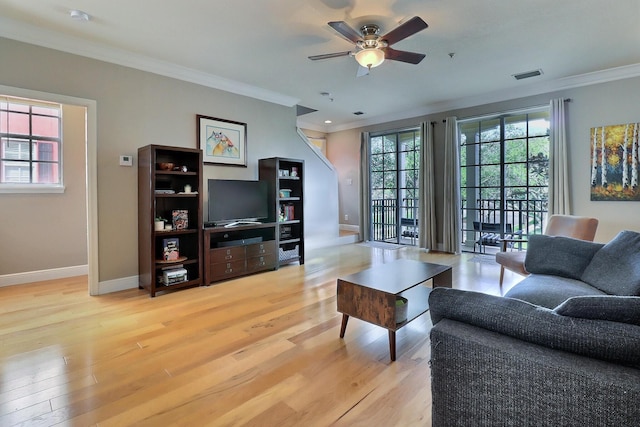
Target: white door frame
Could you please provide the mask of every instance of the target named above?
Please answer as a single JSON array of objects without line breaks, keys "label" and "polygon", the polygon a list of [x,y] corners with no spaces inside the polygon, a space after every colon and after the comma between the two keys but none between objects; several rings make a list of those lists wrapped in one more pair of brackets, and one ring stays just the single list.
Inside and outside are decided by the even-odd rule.
[{"label": "white door frame", "polygon": [[0,85],[0,92],[6,95],[40,100],[85,107],[86,111],[85,132],[86,137],[85,148],[86,161],[85,170],[86,174],[87,242],[88,284],[88,291],[90,295],[99,295],[99,267],[98,244],[97,175],[97,102],[93,100],[32,90]]}]

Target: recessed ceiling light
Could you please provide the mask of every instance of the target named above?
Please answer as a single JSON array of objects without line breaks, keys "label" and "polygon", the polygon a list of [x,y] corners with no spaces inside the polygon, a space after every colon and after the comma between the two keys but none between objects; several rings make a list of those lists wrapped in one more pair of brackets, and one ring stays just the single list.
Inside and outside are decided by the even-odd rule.
[{"label": "recessed ceiling light", "polygon": [[330,120],[325,120],[324,123],[326,124],[330,124],[333,122]]},{"label": "recessed ceiling light", "polygon": [[69,11],[69,15],[74,21],[83,22],[88,22],[90,19],[90,15],[83,11],[79,10],[71,10]]}]

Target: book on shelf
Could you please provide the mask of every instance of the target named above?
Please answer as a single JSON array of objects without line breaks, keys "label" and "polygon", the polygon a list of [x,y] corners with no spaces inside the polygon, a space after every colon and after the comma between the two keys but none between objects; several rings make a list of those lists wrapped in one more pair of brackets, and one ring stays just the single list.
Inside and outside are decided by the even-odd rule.
[{"label": "book on shelf", "polygon": [[174,230],[188,229],[188,210],[172,210],[172,225]]},{"label": "book on shelf", "polygon": [[163,240],[163,260],[168,261],[177,261],[179,258],[179,238],[167,238]]}]

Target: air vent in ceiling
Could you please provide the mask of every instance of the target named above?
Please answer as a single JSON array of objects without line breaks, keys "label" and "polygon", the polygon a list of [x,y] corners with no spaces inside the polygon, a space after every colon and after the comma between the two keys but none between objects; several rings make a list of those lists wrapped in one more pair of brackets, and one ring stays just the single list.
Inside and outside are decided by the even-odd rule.
[{"label": "air vent in ceiling", "polygon": [[362,115],[365,113],[361,111],[357,111],[352,114],[356,115],[360,116],[358,115]]},{"label": "air vent in ceiling", "polygon": [[541,69],[537,69],[539,70],[536,70],[514,74],[513,76],[516,80],[520,80],[529,78],[539,76],[543,74]]}]

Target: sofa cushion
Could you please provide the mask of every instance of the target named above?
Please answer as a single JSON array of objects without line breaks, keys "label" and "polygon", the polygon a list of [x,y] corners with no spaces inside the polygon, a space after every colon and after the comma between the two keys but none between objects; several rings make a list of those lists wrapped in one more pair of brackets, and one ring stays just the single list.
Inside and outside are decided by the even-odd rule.
[{"label": "sofa cushion", "polygon": [[587,283],[609,294],[618,295],[640,295],[640,233],[626,230],[619,233],[616,237],[597,252],[583,273],[581,279]]},{"label": "sofa cushion", "polygon": [[551,309],[553,309],[569,298],[577,296],[600,295],[605,295],[607,294],[581,281],[562,277],[549,275],[536,274],[528,277],[517,284],[506,293],[505,296],[522,300]]},{"label": "sofa cushion", "polygon": [[560,315],[588,319],[603,320],[640,325],[640,297],[632,296],[583,296],[570,298],[554,309],[554,312]]},{"label": "sofa cushion", "polygon": [[430,314],[434,325],[445,318],[472,325],[550,348],[632,366],[640,367],[640,326],[588,319],[582,319],[558,315],[554,311],[519,300],[448,288],[437,287],[432,290],[429,297]]},{"label": "sofa cushion", "polygon": [[603,246],[602,244],[566,237],[559,236],[537,235],[530,235],[525,260],[525,269],[531,273],[553,275],[580,280],[585,269],[589,264],[594,256]]}]

